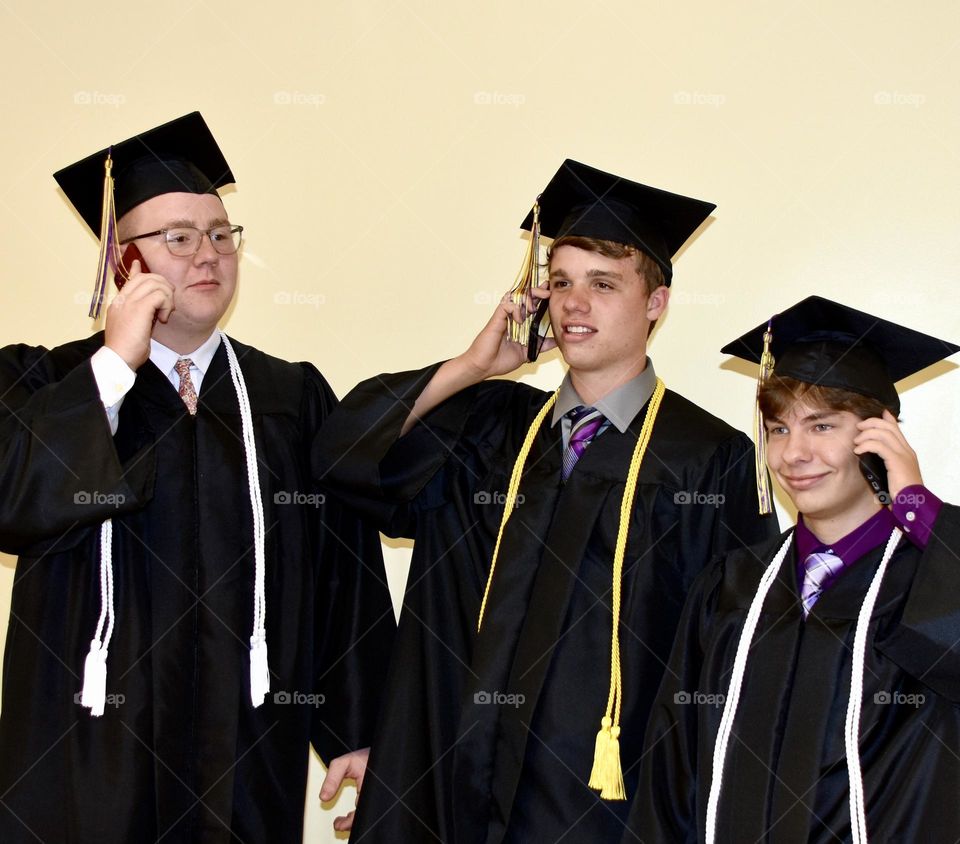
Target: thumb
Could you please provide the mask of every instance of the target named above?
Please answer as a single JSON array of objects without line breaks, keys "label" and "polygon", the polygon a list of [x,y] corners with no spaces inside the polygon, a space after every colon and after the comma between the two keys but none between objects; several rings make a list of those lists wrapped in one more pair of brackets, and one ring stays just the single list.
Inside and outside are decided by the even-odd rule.
[{"label": "thumb", "polygon": [[321,786],[320,795],[320,800],[327,801],[334,797],[339,789],[347,772],[348,766],[348,760],[343,757],[337,757],[331,761],[325,778]]}]

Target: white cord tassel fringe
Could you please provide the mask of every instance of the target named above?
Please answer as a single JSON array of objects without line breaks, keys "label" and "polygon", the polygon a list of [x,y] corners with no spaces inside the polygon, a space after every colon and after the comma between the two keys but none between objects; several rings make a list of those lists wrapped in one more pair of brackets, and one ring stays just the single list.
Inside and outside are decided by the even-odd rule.
[{"label": "white cord tassel fringe", "polygon": [[91,715],[99,717],[104,713],[106,697],[106,684],[108,647],[114,627],[114,610],[112,548],[112,520],[108,519],[100,526],[100,566],[101,610],[95,634],[85,660],[81,698],[81,705],[91,710]]}]

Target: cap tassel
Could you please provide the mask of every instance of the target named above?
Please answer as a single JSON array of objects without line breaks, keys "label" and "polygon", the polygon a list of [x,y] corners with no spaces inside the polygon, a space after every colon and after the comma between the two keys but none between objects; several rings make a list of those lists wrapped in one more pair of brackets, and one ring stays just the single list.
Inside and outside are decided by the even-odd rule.
[{"label": "cap tassel", "polygon": [[109,278],[119,267],[121,258],[116,229],[116,217],[114,199],[114,181],[112,175],[112,157],[109,150],[104,166],[105,170],[103,189],[103,200],[101,218],[100,243],[100,252],[94,290],[88,314],[94,320],[99,318]]},{"label": "cap tassel", "polygon": [[762,413],[759,404],[759,398],[760,390],[771,376],[774,368],[775,362],[771,349],[772,335],[772,317],[764,334],[764,345],[760,363],[760,367],[755,402],[754,425],[755,457],[755,471],[759,505],[759,511],[761,515],[769,514],[772,510],[772,496],[766,462],[767,437]]},{"label": "cap tassel", "polygon": [[[539,214],[539,195],[532,208],[533,220],[531,228],[531,236],[524,259],[513,288],[508,294],[512,303],[525,306],[532,288],[539,286],[540,257],[539,252],[540,229]],[[512,341],[526,344],[536,306],[520,322],[510,321],[509,336]]]}]

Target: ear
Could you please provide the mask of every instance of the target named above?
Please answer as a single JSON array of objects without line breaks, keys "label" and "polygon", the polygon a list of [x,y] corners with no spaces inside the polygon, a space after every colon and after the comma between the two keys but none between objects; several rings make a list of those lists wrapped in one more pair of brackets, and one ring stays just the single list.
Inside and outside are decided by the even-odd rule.
[{"label": "ear", "polygon": [[661,285],[649,294],[646,309],[646,318],[651,322],[657,320],[665,311],[669,302],[670,292],[670,288],[665,285]]}]

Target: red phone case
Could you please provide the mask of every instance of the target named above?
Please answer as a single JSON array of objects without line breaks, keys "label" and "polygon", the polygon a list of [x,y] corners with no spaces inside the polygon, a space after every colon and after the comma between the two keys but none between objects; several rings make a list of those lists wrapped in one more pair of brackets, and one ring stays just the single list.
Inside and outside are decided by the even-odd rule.
[{"label": "red phone case", "polygon": [[150,271],[139,250],[135,244],[131,243],[126,248],[121,257],[120,263],[114,276],[114,282],[118,291],[122,289],[130,275],[130,268],[135,260],[140,261],[140,272],[145,273],[151,272]]}]

